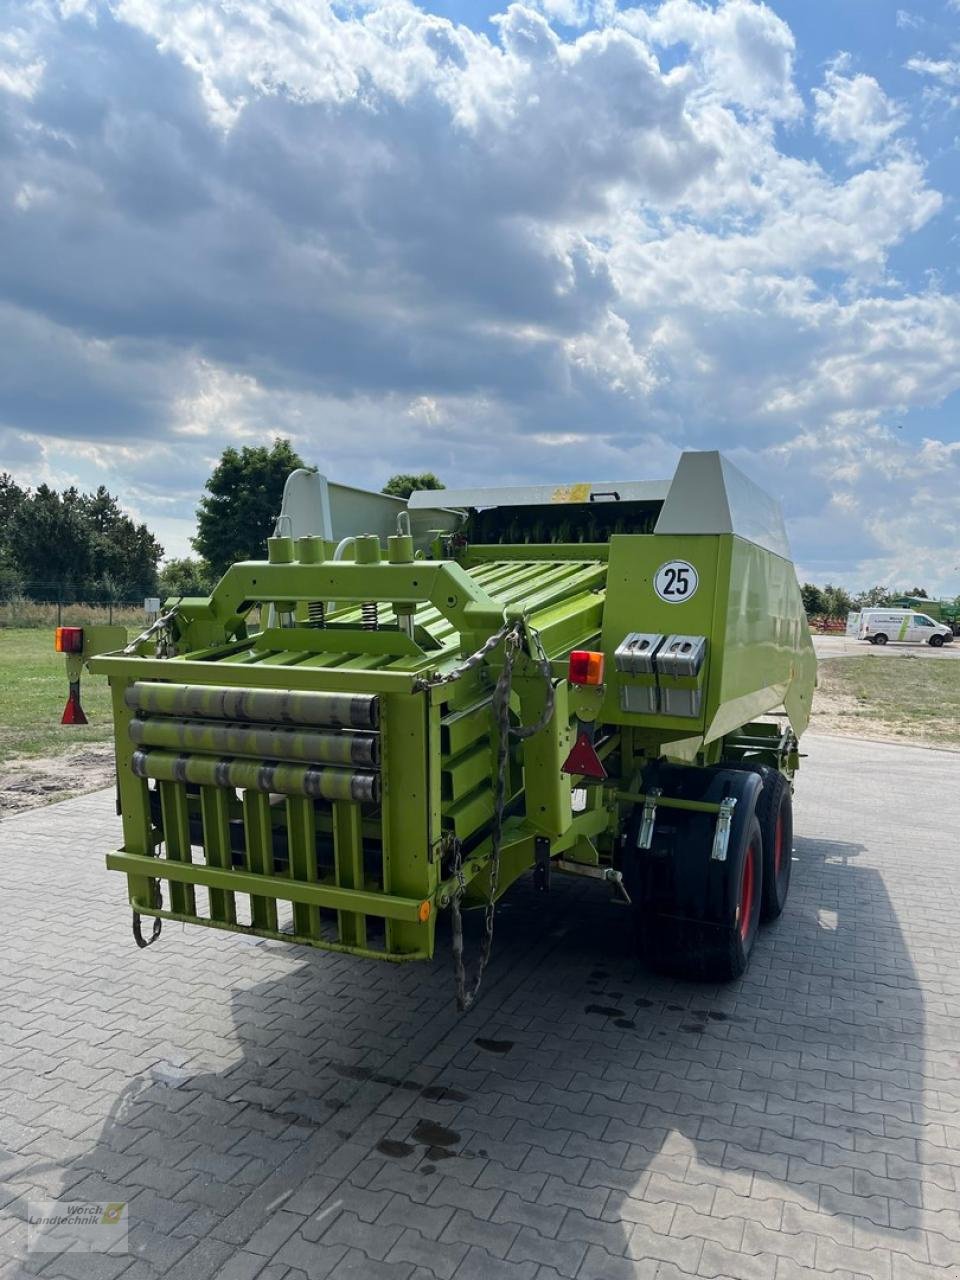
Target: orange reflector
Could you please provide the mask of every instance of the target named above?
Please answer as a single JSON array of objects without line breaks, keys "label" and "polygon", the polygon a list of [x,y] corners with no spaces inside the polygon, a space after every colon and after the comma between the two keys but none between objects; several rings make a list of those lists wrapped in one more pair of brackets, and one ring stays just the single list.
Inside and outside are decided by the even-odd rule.
[{"label": "orange reflector", "polygon": [[572,651],[569,656],[568,679],[571,684],[596,686],[602,684],[604,679],[604,656],[603,652],[587,651]]},{"label": "orange reflector", "polygon": [[77,627],[57,627],[55,631],[55,651],[61,653],[81,653],[83,648],[83,628]]},{"label": "orange reflector", "polygon": [[561,767],[562,772],[572,775],[588,777],[601,780],[607,777],[605,767],[596,752],[590,737],[586,731],[581,731],[572,749]]},{"label": "orange reflector", "polygon": [[421,923],[425,923],[428,921],[431,914],[431,904],[429,900],[423,900],[420,904],[418,912],[418,916]]}]

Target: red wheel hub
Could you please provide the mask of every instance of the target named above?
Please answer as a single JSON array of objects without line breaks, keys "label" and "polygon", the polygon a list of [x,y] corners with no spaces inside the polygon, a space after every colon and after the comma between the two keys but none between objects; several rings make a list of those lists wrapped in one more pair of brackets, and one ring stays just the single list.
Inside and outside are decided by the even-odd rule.
[{"label": "red wheel hub", "polygon": [[784,831],[783,810],[778,813],[775,830],[774,853],[775,874],[777,881],[779,881],[783,860]]},{"label": "red wheel hub", "polygon": [[752,918],[752,912],[755,890],[757,850],[755,844],[751,843],[748,847],[744,861],[740,890],[740,932],[741,940],[745,943],[749,934]]}]

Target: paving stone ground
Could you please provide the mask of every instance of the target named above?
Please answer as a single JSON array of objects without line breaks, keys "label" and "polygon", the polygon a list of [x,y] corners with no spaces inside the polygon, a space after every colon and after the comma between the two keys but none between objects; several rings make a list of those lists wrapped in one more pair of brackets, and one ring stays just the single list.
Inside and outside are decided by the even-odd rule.
[{"label": "paving stone ground", "polygon": [[[0,826],[0,1277],[84,1280],[348,1280],[526,1280],[717,1277],[745,1280],[932,1280],[960,1276],[960,754],[813,737],[798,788],[795,880],[784,919],[762,933],[747,977],[723,989],[669,982],[646,973],[630,955],[627,913],[609,905],[603,887],[559,879],[546,899],[518,884],[499,913],[493,965],[479,1007],[459,1019],[453,1010],[448,934],[433,965],[394,967],[167,924],[160,944],[140,953],[132,942],[122,879],[103,870],[103,853],[118,841],[112,793],[100,793],[10,819]],[[130,1253],[122,1256],[26,1254],[23,1216],[28,1200],[129,1201]]]}]

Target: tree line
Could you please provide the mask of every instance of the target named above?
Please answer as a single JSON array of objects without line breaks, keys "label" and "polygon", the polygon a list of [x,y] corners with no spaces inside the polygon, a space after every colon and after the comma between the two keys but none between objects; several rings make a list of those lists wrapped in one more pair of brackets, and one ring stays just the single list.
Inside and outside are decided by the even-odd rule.
[{"label": "tree line", "polygon": [[805,583],[800,586],[804,609],[808,618],[820,617],[828,619],[846,619],[848,612],[869,608],[883,607],[894,604],[905,597],[925,599],[929,598],[927,591],[919,586],[906,591],[895,591],[880,584],[853,595],[840,586],[828,584],[822,588],[810,583]]},{"label": "tree line", "polygon": [[[284,484],[291,471],[305,464],[287,439],[276,439],[272,445],[225,449],[207,482],[197,510],[197,534],[190,540],[196,555],[170,559],[161,565],[163,548],[144,522],[139,523],[121,509],[119,501],[101,485],[94,493],[83,493],[73,486],[60,493],[44,483],[34,489],[20,487],[8,473],[0,473],[0,600],[19,595],[36,600],[86,601],[134,601],[146,596],[207,595],[224,571],[236,561],[262,558],[280,509]],[[404,498],[417,489],[436,489],[444,487],[435,474],[395,474],[381,491]]]},{"label": "tree line", "polygon": [[164,550],[145,523],[135,521],[122,510],[117,499],[102,485],[93,493],[84,493],[72,486],[60,493],[44,483],[33,489],[20,487],[9,473],[0,473],[0,599],[20,594],[36,600],[128,600],[158,591],[158,564]]}]

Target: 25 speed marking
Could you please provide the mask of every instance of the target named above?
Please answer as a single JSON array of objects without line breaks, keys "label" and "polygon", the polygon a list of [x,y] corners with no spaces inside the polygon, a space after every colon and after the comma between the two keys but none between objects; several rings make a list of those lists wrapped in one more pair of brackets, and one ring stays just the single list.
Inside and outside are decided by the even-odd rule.
[{"label": "25 speed marking", "polygon": [[654,589],[661,600],[670,603],[684,602],[692,598],[698,588],[699,580],[697,572],[693,565],[684,560],[671,560],[661,565],[656,574],[654,581]]}]

